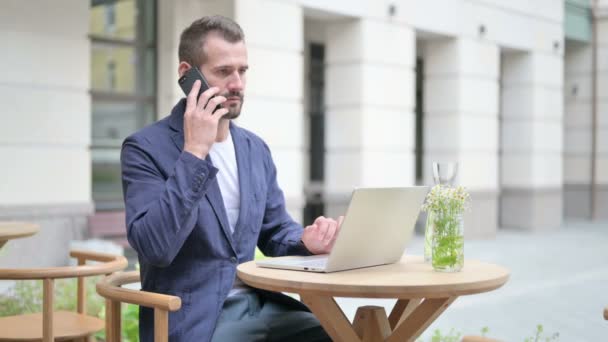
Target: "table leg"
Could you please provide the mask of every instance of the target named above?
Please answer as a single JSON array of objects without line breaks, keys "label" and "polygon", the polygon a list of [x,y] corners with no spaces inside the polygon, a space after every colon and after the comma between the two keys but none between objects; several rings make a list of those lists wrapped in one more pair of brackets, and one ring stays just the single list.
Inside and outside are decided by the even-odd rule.
[{"label": "table leg", "polygon": [[370,342],[383,341],[390,335],[392,331],[387,318],[386,313],[383,307],[375,306],[363,306],[358,308],[353,323],[354,329],[363,342]]},{"label": "table leg", "polygon": [[390,337],[385,341],[389,342],[414,341],[457,297],[448,297],[444,298],[429,298],[425,299],[404,319],[398,324]]},{"label": "table leg", "polygon": [[346,317],[343,312],[332,297],[326,296],[307,294],[301,294],[301,301],[306,304],[319,321],[334,342],[361,342],[361,340]]},{"label": "table leg", "polygon": [[389,318],[390,326],[393,330],[419,305],[423,298],[415,298],[413,299],[399,299],[393,308],[390,314]]},{"label": "table leg", "polygon": [[457,297],[399,300],[391,312],[391,319],[390,324],[383,307],[374,306],[365,306],[358,309],[352,326],[332,296],[301,294],[301,299],[318,319],[333,341],[340,342],[372,342],[381,341],[392,342],[415,341],[423,332]]},{"label": "table leg", "polygon": [[0,240],[0,248],[8,241],[6,240]]}]

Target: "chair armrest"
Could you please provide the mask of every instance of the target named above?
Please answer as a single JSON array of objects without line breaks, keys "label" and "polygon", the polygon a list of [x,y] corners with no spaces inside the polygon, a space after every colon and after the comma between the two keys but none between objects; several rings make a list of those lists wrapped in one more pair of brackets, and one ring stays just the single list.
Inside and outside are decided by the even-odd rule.
[{"label": "chair armrest", "polygon": [[81,259],[94,261],[101,262],[108,262],[112,261],[116,259],[116,255],[112,254],[95,252],[82,250],[71,250],[70,253],[70,257]]},{"label": "chair armrest", "polygon": [[139,271],[131,271],[129,272],[119,272],[105,277],[97,283],[96,287],[98,294],[107,299],[114,301],[124,302],[141,306],[169,311],[178,311],[181,307],[181,299],[176,296],[162,294],[144,291],[134,290],[120,287],[123,285],[140,282],[140,278]]},{"label": "chair armrest", "polygon": [[127,267],[128,263],[127,259],[123,256],[98,253],[80,252],[72,252],[71,255],[86,255],[95,257],[98,260],[102,260],[101,263],[86,265],[40,268],[0,269],[0,279],[5,280],[20,280],[70,278],[98,275],[105,275],[122,270]]}]

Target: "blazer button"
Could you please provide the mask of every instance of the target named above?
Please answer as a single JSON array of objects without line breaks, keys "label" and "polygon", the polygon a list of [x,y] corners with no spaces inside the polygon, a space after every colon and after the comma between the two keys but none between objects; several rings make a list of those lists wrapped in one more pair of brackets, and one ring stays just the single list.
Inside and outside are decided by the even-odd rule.
[{"label": "blazer button", "polygon": [[237,258],[235,257],[231,257],[230,260],[231,263],[236,264],[237,262]]}]

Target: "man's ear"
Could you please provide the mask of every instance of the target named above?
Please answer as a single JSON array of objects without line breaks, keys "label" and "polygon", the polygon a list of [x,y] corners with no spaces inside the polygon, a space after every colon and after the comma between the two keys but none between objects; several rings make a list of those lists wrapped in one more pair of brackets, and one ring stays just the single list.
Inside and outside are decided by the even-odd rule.
[{"label": "man's ear", "polygon": [[178,70],[178,76],[181,77],[191,68],[191,65],[188,63],[184,61],[182,61],[179,63]]}]

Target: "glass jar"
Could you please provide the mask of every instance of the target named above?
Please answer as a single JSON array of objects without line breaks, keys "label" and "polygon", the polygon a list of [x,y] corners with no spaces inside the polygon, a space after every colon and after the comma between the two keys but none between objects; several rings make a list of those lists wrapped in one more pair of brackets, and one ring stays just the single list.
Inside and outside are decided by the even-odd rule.
[{"label": "glass jar", "polygon": [[464,223],[462,213],[438,212],[429,212],[430,219],[427,221],[427,225],[430,225],[432,230],[432,249],[431,247],[432,258],[431,263],[434,270],[442,272],[456,272],[462,269],[464,261]]},{"label": "glass jar", "polygon": [[432,259],[433,236],[433,220],[432,216],[433,212],[428,210],[425,228],[424,249],[424,263],[431,263]]},{"label": "glass jar", "polygon": [[[433,178],[435,185],[439,185],[453,187],[458,170],[458,162],[433,162],[432,165]],[[431,263],[432,259],[433,235],[433,211],[428,211],[425,230],[424,259],[425,263]]]}]

